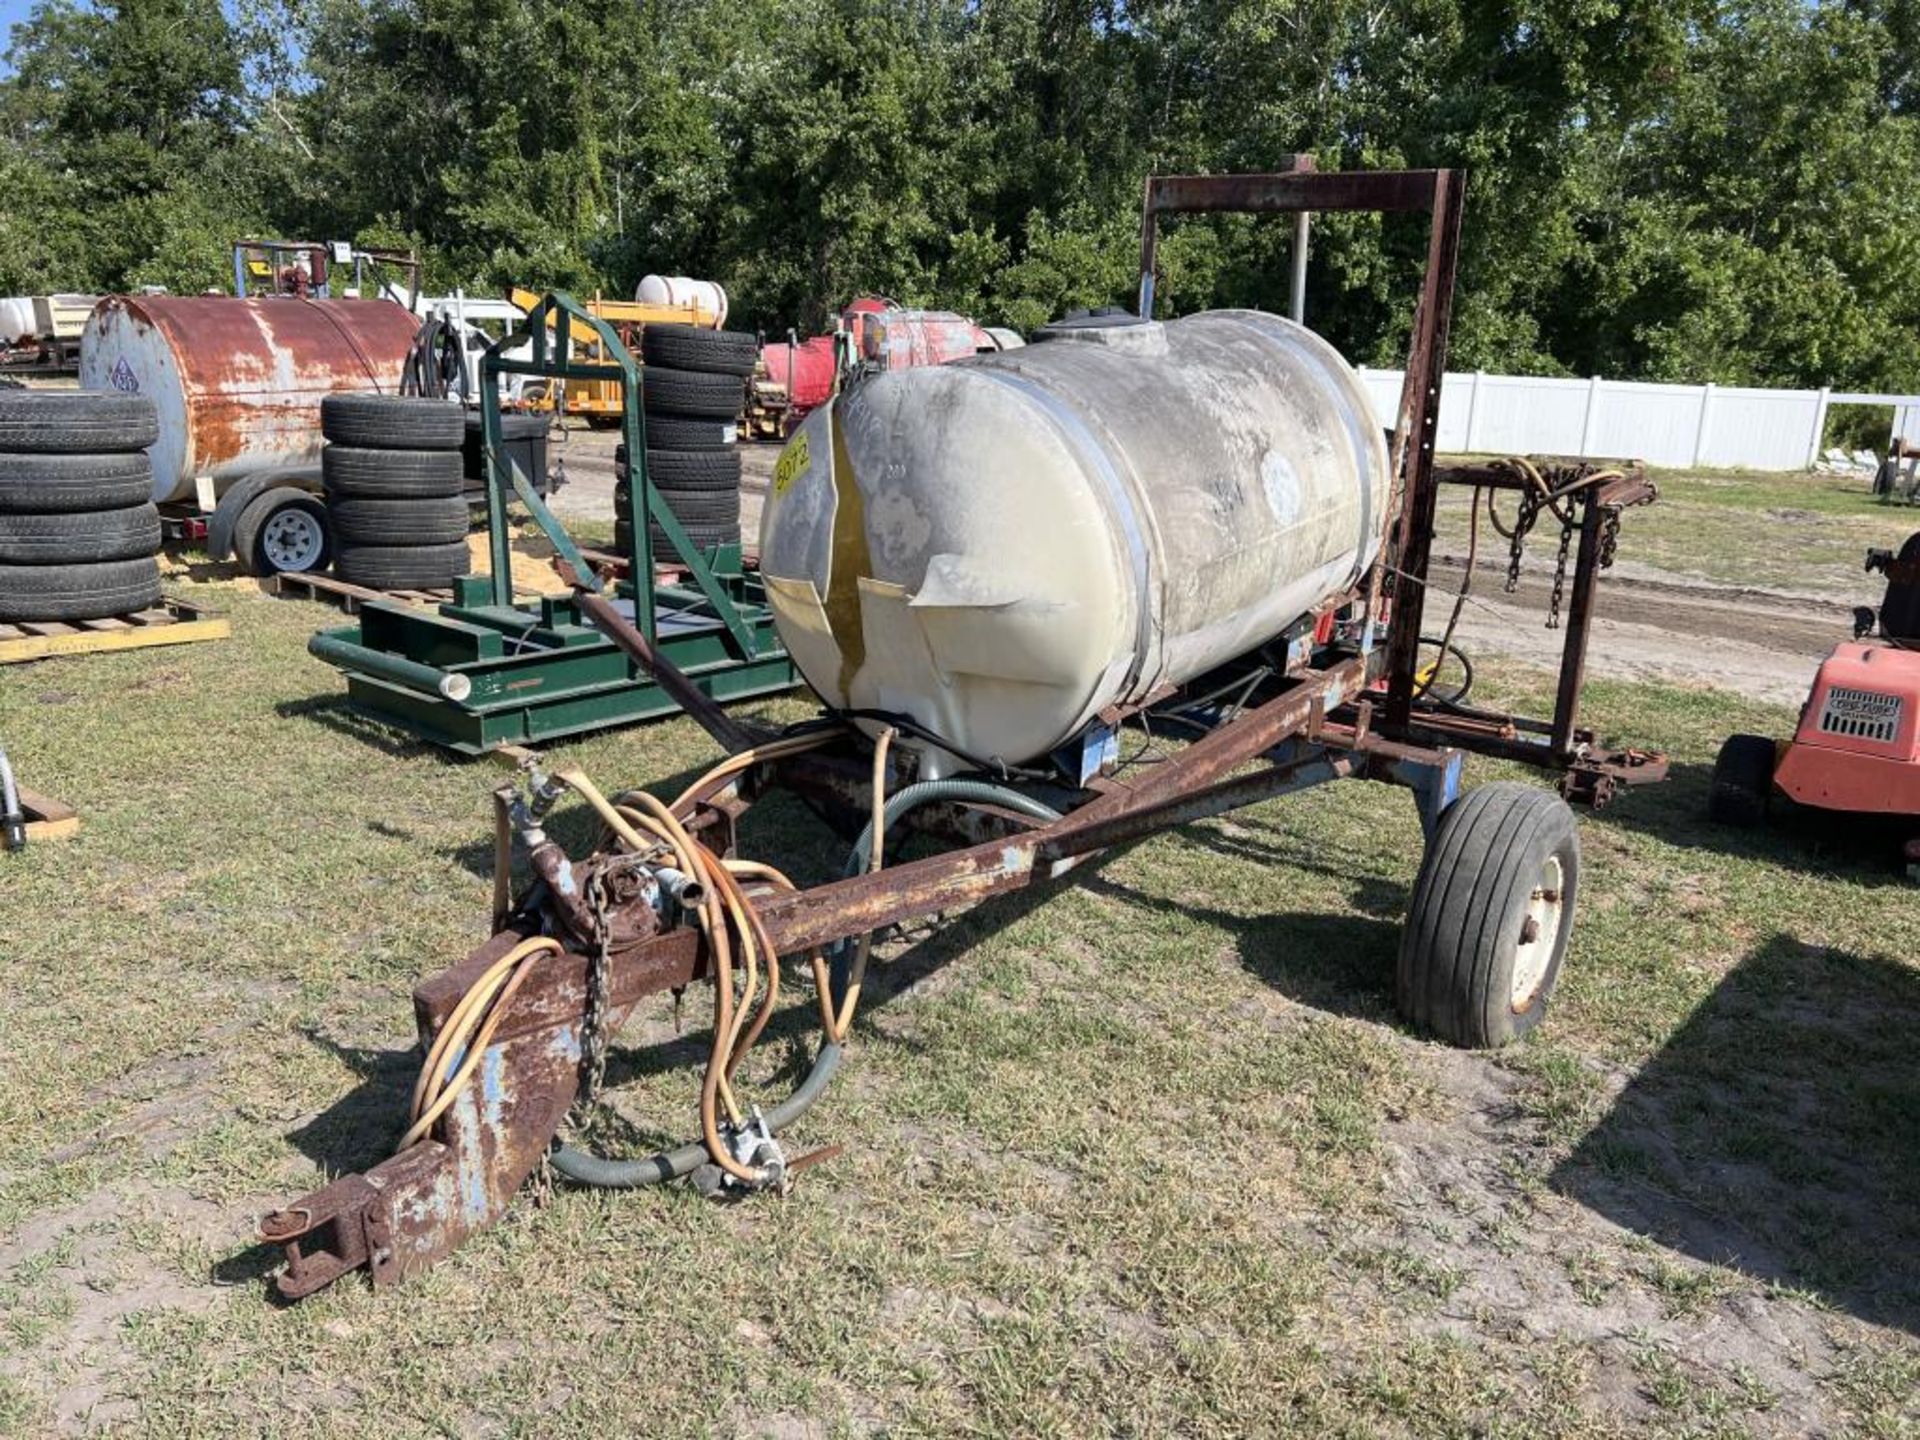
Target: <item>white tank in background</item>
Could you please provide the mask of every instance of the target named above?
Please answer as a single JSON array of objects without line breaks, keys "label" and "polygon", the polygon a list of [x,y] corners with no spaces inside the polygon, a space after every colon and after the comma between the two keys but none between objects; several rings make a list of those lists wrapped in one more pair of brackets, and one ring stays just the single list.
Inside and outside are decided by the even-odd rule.
[{"label": "white tank in background", "polygon": [[[1330,345],[1300,325],[1259,311],[1217,311],[1159,324],[1109,316],[1051,326],[1024,349],[868,377],[811,416],[782,452],[762,518],[761,563],[780,634],[809,683],[833,706],[904,713],[974,757],[1023,764],[1071,738],[1106,706],[1136,701],[1255,648],[1361,577],[1375,556],[1390,484],[1387,444],[1357,375]],[[934,776],[961,767],[952,755],[907,736]]]},{"label": "white tank in background", "polygon": [[724,328],[728,312],[728,297],[723,287],[717,283],[680,276],[665,276],[650,274],[643,278],[636,287],[635,301],[644,304],[675,307],[693,306],[699,315],[701,323],[716,329]]},{"label": "white tank in background", "polygon": [[33,297],[0,297],[0,344],[11,345],[37,334]]}]

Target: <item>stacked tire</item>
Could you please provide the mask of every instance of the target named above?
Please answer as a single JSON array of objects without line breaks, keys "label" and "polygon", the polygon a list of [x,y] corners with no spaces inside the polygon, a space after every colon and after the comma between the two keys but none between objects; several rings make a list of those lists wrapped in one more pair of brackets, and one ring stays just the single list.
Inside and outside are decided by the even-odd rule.
[{"label": "stacked tire", "polygon": [[464,409],[443,399],[337,393],[322,401],[323,477],[337,575],[352,583],[376,589],[443,589],[471,569],[466,542],[470,513],[464,495]]},{"label": "stacked tire", "polygon": [[[703,551],[740,543],[740,466],[737,421],[744,404],[746,384],[757,362],[757,343],[751,334],[663,324],[646,326],[641,338],[648,478],[696,547]],[[616,449],[616,548],[625,553],[631,545],[631,500],[626,448]],[[672,556],[669,540],[657,522],[649,522],[650,541],[656,555]]]},{"label": "stacked tire", "polygon": [[72,392],[0,389],[0,622],[46,622],[92,620],[149,609],[162,599],[157,557],[162,539],[160,519],[152,500],[152,473],[146,450],[158,437],[157,415],[150,399],[116,392]]}]

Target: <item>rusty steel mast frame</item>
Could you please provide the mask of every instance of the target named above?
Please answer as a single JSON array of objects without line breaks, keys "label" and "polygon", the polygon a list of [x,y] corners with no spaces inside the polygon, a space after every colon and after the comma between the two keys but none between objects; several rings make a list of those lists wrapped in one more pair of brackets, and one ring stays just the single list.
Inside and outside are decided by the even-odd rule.
[{"label": "rusty steel mast frame", "polygon": [[[1459,790],[1462,749],[1491,750],[1514,730],[1481,719],[1461,728],[1457,748],[1421,740],[1421,725],[1434,721],[1415,693],[1420,606],[1395,603],[1384,653],[1371,644],[1385,570],[1424,577],[1435,504],[1433,450],[1460,225],[1461,176],[1448,171],[1351,174],[1298,172],[1264,176],[1160,177],[1149,182],[1143,240],[1143,297],[1150,300],[1156,216],[1205,210],[1427,212],[1433,225],[1393,450],[1399,506],[1386,509],[1390,552],[1359,587],[1325,602],[1309,630],[1288,633],[1284,674],[1267,674],[1261,695],[1210,719],[1201,738],[1153,765],[1058,786],[1060,818],[1040,821],[988,802],[941,801],[914,812],[902,826],[954,846],[938,854],[757,901],[754,908],[773,955],[790,956],[975,903],[1062,875],[1101,851],[1339,777],[1383,779],[1412,789],[1428,833]],[[364,1266],[379,1287],[422,1271],[499,1217],[550,1148],[582,1082],[594,949],[567,928],[565,898],[537,879],[517,898],[510,893],[512,786],[496,791],[496,886],[492,938],[459,964],[421,984],[413,996],[423,1054],[490,969],[535,935],[557,933],[561,948],[531,955],[466,1081],[428,1136],[360,1175],[346,1175],[262,1221],[262,1239],[287,1251],[277,1288],[288,1299],[307,1295]],[[762,794],[785,788],[849,836],[873,811],[868,743],[848,728],[826,749],[756,761],[689,806],[685,827],[717,857],[733,854],[739,820]],[[642,901],[609,914],[603,934],[624,937],[609,950],[602,1015],[614,1033],[641,1000],[713,977],[716,961],[697,927],[659,928]],[[692,688],[613,606],[583,595],[581,612],[665,687]],[[689,712],[729,754],[774,737],[707,704],[688,703]],[[575,899],[586,875],[610,857],[599,855],[551,871]],[[1384,681],[1382,721],[1369,690]],[[1534,746],[1532,763],[1566,763]],[[1102,715],[1110,730],[1138,711]]]}]

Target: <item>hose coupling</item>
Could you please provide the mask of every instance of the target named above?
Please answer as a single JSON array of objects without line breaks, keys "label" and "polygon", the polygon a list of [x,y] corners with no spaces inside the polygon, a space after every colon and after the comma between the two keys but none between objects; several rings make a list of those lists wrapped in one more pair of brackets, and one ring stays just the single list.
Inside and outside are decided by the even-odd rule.
[{"label": "hose coupling", "polygon": [[728,1173],[722,1179],[722,1189],[746,1193],[770,1189],[784,1195],[790,1187],[788,1158],[761,1109],[754,1105],[749,1119],[738,1125],[723,1126],[723,1136],[734,1160],[744,1167],[756,1172],[757,1179],[750,1182]]},{"label": "hose coupling", "polygon": [[705,900],[705,888],[698,879],[676,868],[663,866],[653,869],[652,878],[659,888],[658,907],[665,922],[671,923],[685,913],[697,909]]}]

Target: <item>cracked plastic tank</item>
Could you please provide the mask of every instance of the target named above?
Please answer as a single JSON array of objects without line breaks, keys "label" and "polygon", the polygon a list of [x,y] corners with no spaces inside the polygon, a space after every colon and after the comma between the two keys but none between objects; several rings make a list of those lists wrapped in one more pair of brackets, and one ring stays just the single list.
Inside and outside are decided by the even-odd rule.
[{"label": "cracked plastic tank", "polygon": [[[1026,349],[868,377],[808,418],[781,454],[762,519],[761,564],[779,632],[809,684],[833,707],[902,713],[972,757],[1020,765],[1072,739],[1105,708],[1135,702],[1257,647],[1360,578],[1375,557],[1390,483],[1386,439],[1356,374],[1330,345],[1305,328],[1261,311],[1215,311],[1163,323],[1108,316],[1055,324]],[[966,767],[951,753],[905,735],[933,776]]]}]

